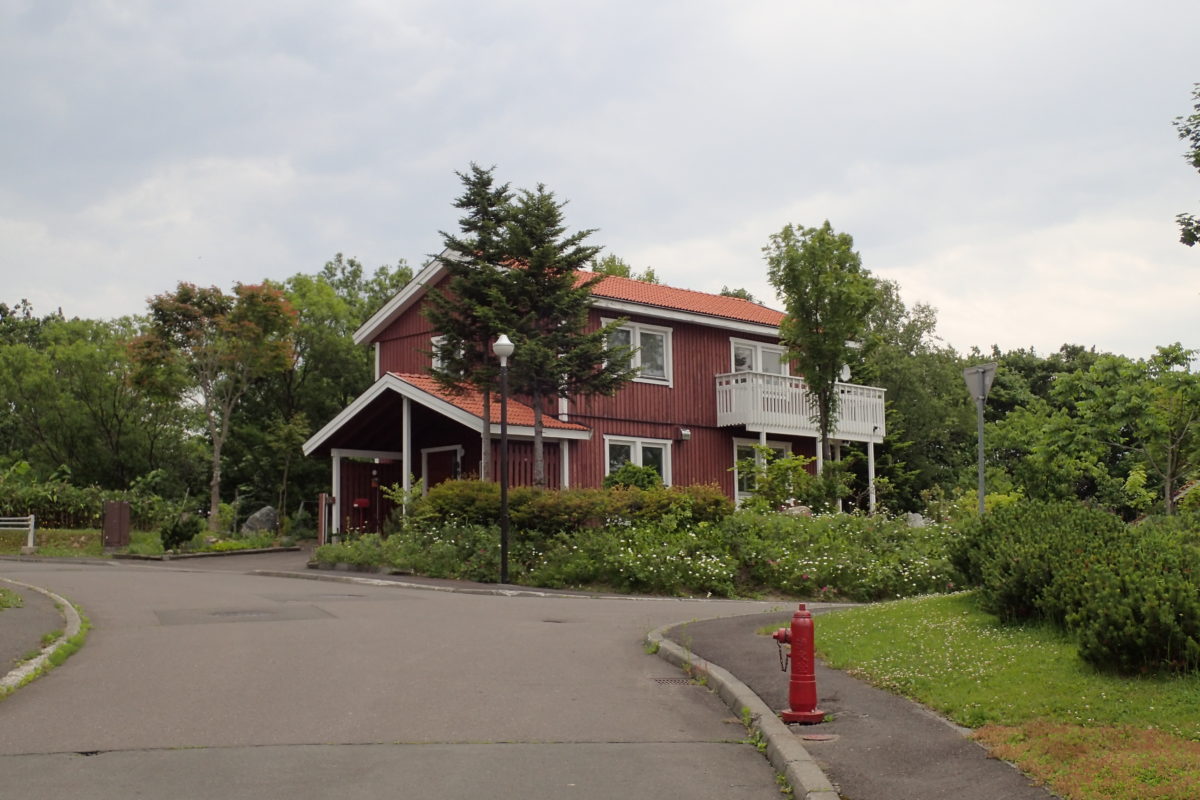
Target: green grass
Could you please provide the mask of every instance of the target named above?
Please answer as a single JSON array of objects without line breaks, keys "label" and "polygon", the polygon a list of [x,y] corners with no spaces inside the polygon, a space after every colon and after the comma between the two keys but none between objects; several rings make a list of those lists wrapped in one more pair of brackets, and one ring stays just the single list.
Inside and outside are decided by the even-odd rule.
[{"label": "green grass", "polygon": [[962,725],[979,729],[975,736],[998,756],[1010,760],[1069,800],[1141,800],[1145,798],[1195,800],[1200,791],[1200,674],[1132,678],[1098,672],[1078,658],[1075,645],[1054,628],[1043,625],[1006,625],[979,609],[974,593],[963,593],[904,600],[821,615],[816,622],[816,646],[826,663],[929,706]]},{"label": "green grass", "polygon": [[0,609],[23,607],[23,599],[21,595],[7,588],[0,587]]},{"label": "green grass", "polygon": [[[67,530],[63,529],[38,528],[35,532],[35,543],[37,547],[37,555],[57,557],[103,557],[101,531],[94,529]],[[27,533],[23,531],[11,531],[0,531],[0,554],[18,554],[27,541]]]},{"label": "green grass", "polygon": [[1187,739],[1200,740],[1200,675],[1130,678],[1097,672],[1079,659],[1075,645],[1053,628],[1041,625],[1007,626],[979,609],[973,593],[917,598],[822,615],[817,622],[817,647],[828,664],[866,678],[877,686],[918,700],[969,728],[990,724],[1012,725],[1038,718],[1083,725],[1132,725],[1158,728]]}]

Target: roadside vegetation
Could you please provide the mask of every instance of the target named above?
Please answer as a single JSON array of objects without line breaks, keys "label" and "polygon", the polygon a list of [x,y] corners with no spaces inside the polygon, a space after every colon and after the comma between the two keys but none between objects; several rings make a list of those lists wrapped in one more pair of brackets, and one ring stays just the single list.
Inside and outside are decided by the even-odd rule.
[{"label": "roadside vegetation", "polygon": [[23,606],[23,599],[20,594],[12,590],[0,586],[0,610],[7,608],[17,608]]},{"label": "roadside vegetation", "polygon": [[1200,673],[1124,675],[1091,667],[1079,657],[1075,642],[1048,622],[1004,623],[984,609],[979,591],[944,596],[915,598],[822,615],[817,622],[817,649],[827,664],[926,705],[958,723],[975,729],[974,737],[996,757],[1008,760],[1067,800],[1194,800],[1200,793]]},{"label": "roadside vegetation", "polygon": [[[948,550],[949,527],[935,524],[915,529],[899,518],[843,514],[796,516],[753,510],[737,510],[715,487],[641,488],[629,486],[598,490],[551,491],[521,488],[511,492],[510,581],[531,586],[698,596],[748,596],[774,594],[868,601],[946,590],[955,586]],[[410,516],[395,518],[388,536],[367,534],[316,549],[315,558],[321,564],[342,564],[493,583],[499,576],[499,493],[495,484],[476,481],[445,482],[412,503]]]},{"label": "roadside vegetation", "polygon": [[[136,555],[159,556],[167,552],[181,553],[223,552],[293,545],[293,539],[272,533],[211,535],[207,533],[196,533],[184,540],[172,540],[173,547],[164,548],[162,531],[131,531],[130,544],[118,552]],[[106,558],[110,555],[104,551],[101,531],[94,529],[70,530],[44,529],[38,528],[35,536],[37,556],[67,558]],[[28,535],[21,531],[0,531],[0,555],[14,555],[20,553]]]}]

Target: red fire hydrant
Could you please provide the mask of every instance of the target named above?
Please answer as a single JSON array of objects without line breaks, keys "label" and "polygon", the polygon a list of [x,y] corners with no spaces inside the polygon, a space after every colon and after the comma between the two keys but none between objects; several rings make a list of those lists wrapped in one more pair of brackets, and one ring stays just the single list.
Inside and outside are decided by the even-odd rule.
[{"label": "red fire hydrant", "polygon": [[[790,710],[780,712],[781,719],[787,723],[817,724],[824,720],[825,712],[817,708],[817,695],[815,679],[813,622],[811,613],[807,610],[805,604],[801,603],[793,615],[790,628],[780,628],[772,636],[779,644],[782,652],[782,644],[788,644],[791,669],[789,684],[789,698]],[[781,656],[781,667],[787,668]]]}]

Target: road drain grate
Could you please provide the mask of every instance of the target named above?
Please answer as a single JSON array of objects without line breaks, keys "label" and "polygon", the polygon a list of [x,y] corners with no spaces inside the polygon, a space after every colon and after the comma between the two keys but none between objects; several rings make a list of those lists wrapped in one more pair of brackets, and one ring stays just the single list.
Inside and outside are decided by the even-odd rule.
[{"label": "road drain grate", "polygon": [[693,685],[694,682],[689,678],[654,678],[654,682],[660,685]]}]

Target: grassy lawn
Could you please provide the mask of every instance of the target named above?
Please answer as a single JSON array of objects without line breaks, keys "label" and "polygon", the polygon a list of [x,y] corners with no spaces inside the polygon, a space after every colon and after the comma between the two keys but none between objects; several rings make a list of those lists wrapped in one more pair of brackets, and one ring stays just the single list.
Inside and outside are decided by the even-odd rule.
[{"label": "grassy lawn", "polygon": [[1006,626],[979,609],[972,593],[917,598],[822,615],[817,622],[817,648],[828,664],[927,705],[959,723],[976,729],[975,736],[997,756],[1009,760],[1068,800],[1194,800],[1200,796],[1200,675],[1165,677],[1124,677],[1097,672],[1079,659],[1074,645],[1048,626]]},{"label": "grassy lawn", "polygon": [[[57,557],[104,557],[100,530],[94,529],[64,530],[39,528],[35,532],[35,541],[38,555]],[[18,554],[28,538],[25,531],[0,531],[0,554]]]}]

